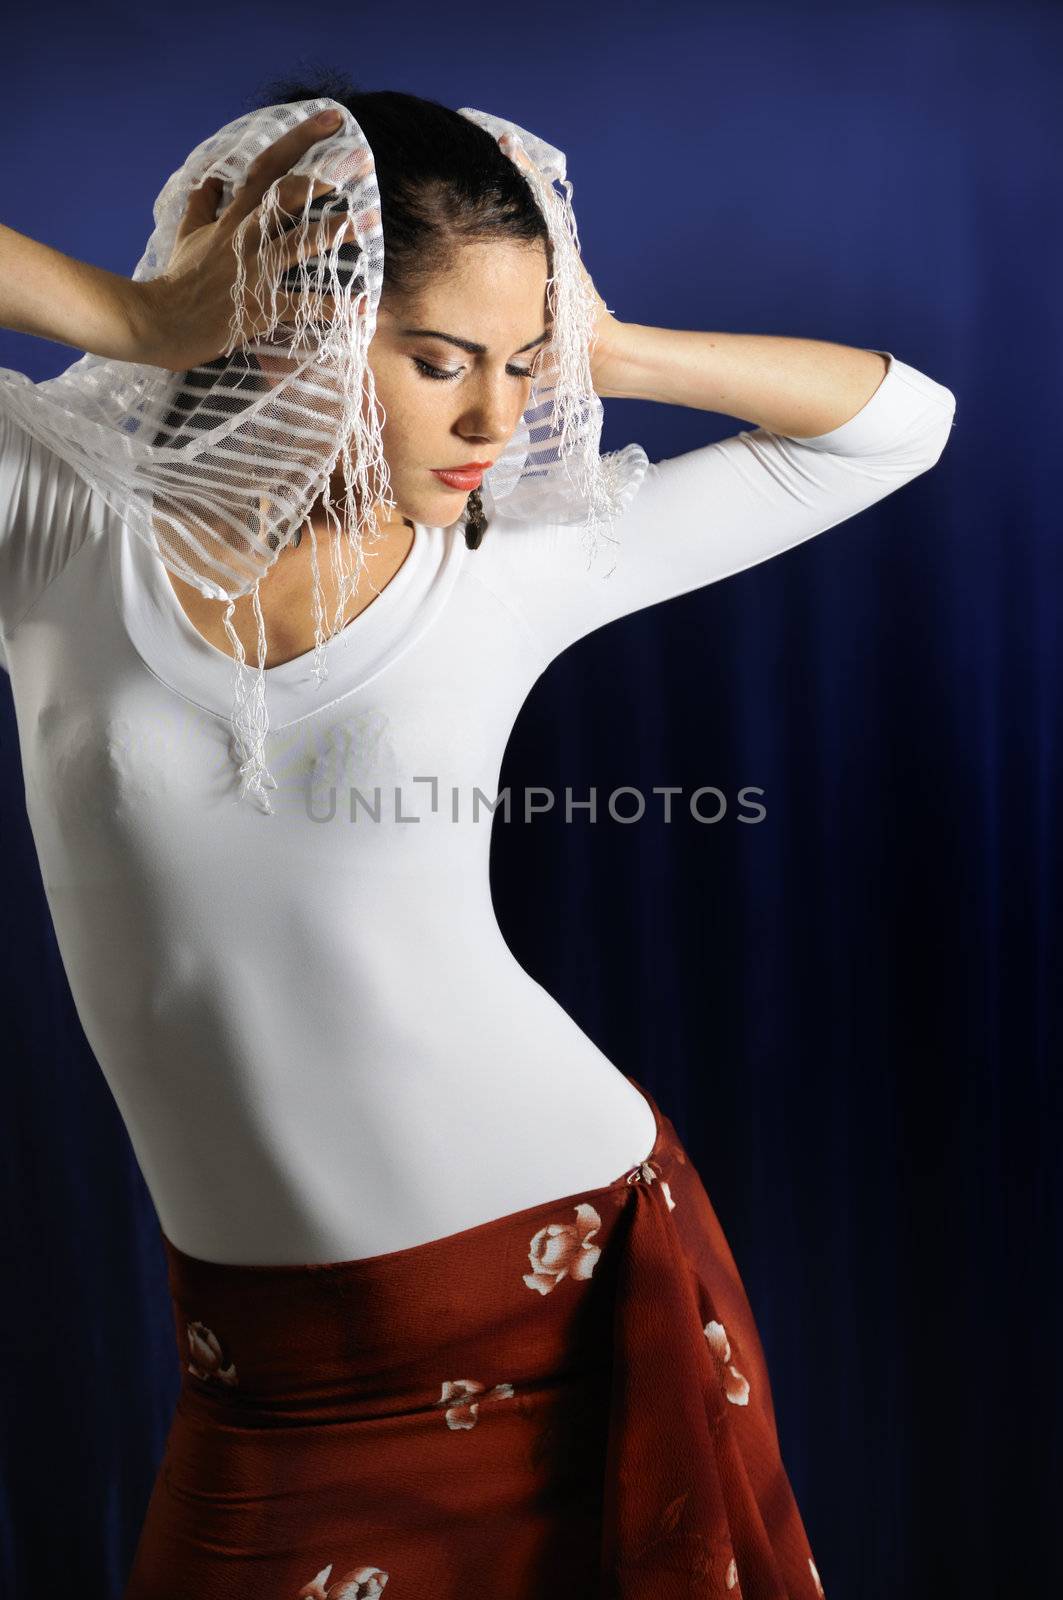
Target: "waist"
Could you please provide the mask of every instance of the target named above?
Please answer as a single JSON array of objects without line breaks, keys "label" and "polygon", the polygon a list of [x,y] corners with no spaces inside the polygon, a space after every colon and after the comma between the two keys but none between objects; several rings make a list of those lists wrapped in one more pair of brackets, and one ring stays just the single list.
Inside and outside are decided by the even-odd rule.
[{"label": "waist", "polygon": [[413,1247],[534,1205],[544,1197],[600,1187],[642,1159],[655,1137],[654,1117],[642,1093],[567,1018],[572,1032],[548,1048],[534,1030],[490,1049],[445,1050],[430,1058],[318,1063],[312,1053],[289,1057],[284,1081],[264,1067],[235,1105],[232,1087],[171,1103],[168,1122],[153,1114],[148,1142],[141,1148],[139,1120],[127,1125],[166,1236],[189,1255],[224,1264],[300,1265],[357,1259]]},{"label": "waist", "polygon": [[[526,1389],[539,1371],[553,1383],[594,1371],[608,1343],[613,1269],[611,1243],[636,1182],[652,1159],[660,1170],[668,1161],[675,1133],[646,1091],[629,1078],[625,1084],[641,1099],[653,1127],[652,1143],[634,1164],[598,1187],[573,1191],[411,1246],[356,1259],[300,1264],[227,1264],[190,1256],[163,1234],[186,1402],[253,1423],[256,1407],[323,1418],[339,1408],[345,1416],[390,1416],[425,1402],[426,1381],[436,1383],[433,1397],[460,1407],[480,1394],[479,1380],[462,1377],[473,1356],[482,1365],[486,1352]],[[534,1308],[537,1336],[533,1347],[526,1337],[528,1311]]]}]

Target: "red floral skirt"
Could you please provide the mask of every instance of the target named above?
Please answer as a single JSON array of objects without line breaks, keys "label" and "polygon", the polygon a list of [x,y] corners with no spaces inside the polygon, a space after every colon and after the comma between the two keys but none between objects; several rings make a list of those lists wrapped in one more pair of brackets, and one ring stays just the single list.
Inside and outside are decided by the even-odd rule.
[{"label": "red floral skirt", "polygon": [[765,1359],[745,1291],[713,1207],[668,1118],[634,1079],[656,1115],[656,1141],[648,1159],[604,1188],[562,1197],[418,1246],[356,1261],[289,1266],[228,1266],[188,1257],[165,1239],[183,1384],[124,1600],[377,1600],[496,1600],[820,1600],[824,1593],[780,1454]]}]

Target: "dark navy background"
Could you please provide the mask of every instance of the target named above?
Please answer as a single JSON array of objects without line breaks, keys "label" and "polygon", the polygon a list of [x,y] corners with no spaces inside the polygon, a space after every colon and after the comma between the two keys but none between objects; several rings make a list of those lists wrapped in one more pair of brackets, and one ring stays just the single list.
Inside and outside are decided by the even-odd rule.
[{"label": "dark navy background", "polygon": [[[598,287],[620,319],[669,327],[799,336],[889,350],[955,391],[957,420],[940,466],[865,513],[773,561],[600,630],[556,660],[527,700],[506,757],[502,783],[599,792],[599,821],[495,822],[491,877],[500,922],[515,953],[621,1069],[644,1081],[677,1125],[714,1201],[752,1301],[770,1364],[782,1448],[828,1600],[991,1600],[1062,1592],[1054,1519],[1063,1472],[1060,1391],[1060,828],[1061,115],[1063,14],[1047,5],[632,5],[304,7],[258,4],[25,6],[4,27],[2,221],[76,257],[130,274],[151,230],[153,197],[195,144],[243,111],[262,82],[308,58],[340,65],[364,88],[396,88],[509,116],[567,151],[582,248]],[[1,1594],[119,1600],[172,1411],[179,1381],[158,1223],[111,1095],[83,1037],[59,958],[27,820],[9,681],[0,674],[4,1075]],[[735,432],[746,420],[638,402],[606,401],[605,449],[637,440],[658,460]],[[4,332],[0,362],[39,380],[63,370],[79,352]],[[717,824],[694,822],[684,802],[699,785],[718,785],[730,806]],[[648,798],[640,823],[611,821],[606,797],[627,784]],[[742,786],[762,787],[763,823],[738,823]],[[682,786],[670,826],[652,787]]]}]

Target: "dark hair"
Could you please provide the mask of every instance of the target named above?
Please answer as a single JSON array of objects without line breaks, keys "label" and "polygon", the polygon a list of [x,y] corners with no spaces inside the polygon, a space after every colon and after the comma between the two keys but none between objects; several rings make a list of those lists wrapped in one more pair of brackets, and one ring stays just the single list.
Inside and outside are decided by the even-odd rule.
[{"label": "dark hair", "polygon": [[372,151],[381,201],[381,223],[385,241],[384,293],[412,300],[435,273],[449,269],[461,243],[500,237],[530,246],[542,242],[552,272],[550,243],[546,222],[523,176],[486,130],[436,101],[397,91],[362,91],[346,76],[328,68],[289,78],[279,78],[266,84],[253,98],[249,109],[330,97],[351,112],[364,133]]},{"label": "dark hair", "polygon": [[[499,238],[545,249],[549,273],[554,269],[547,223],[524,178],[488,131],[435,100],[392,90],[362,91],[343,73],[330,68],[303,67],[296,76],[270,80],[252,97],[248,110],[329,97],[344,106],[355,117],[372,150],[380,198],[385,251],[383,295],[414,301],[434,274],[448,271],[463,244]],[[486,528],[478,495],[471,497],[464,531],[468,547],[477,549]]]}]

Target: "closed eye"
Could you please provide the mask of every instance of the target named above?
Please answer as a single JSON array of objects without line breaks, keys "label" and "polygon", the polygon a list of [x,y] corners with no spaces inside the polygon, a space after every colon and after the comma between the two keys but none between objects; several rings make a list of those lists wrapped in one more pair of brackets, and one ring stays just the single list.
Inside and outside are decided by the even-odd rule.
[{"label": "closed eye", "polygon": [[[464,369],[460,368],[455,370],[438,368],[418,358],[411,358],[418,369],[426,376],[436,381],[449,381],[460,377]],[[531,370],[509,365],[506,369],[508,375],[520,378],[531,378],[535,375]]]}]

